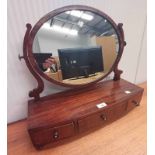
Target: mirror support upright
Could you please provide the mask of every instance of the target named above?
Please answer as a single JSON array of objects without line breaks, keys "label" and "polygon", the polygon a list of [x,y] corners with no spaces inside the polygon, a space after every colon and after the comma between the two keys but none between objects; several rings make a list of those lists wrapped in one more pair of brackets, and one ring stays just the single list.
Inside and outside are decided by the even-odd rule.
[{"label": "mirror support upright", "polygon": [[119,38],[121,43],[120,44],[119,56],[116,63],[113,72],[114,70],[114,76],[113,80],[115,81],[120,80],[120,76],[123,72],[123,71],[118,69],[118,65],[122,55],[123,54],[124,46],[126,46],[126,41],[124,39],[124,32],[122,26],[123,28],[123,24],[121,23],[119,23],[117,27],[118,31],[120,34],[120,38]]},{"label": "mirror support upright", "polygon": [[37,87],[30,91],[29,93],[29,97],[34,97],[35,102],[36,101],[40,99],[40,94],[43,90],[44,89],[44,85],[43,81],[36,71],[35,70],[32,65],[30,61],[30,59],[32,59],[31,55],[30,57],[28,53],[29,45],[30,33],[32,28],[31,24],[27,23],[29,24],[26,24],[27,29],[24,37],[23,46],[23,57],[28,68],[34,77],[37,81]]}]

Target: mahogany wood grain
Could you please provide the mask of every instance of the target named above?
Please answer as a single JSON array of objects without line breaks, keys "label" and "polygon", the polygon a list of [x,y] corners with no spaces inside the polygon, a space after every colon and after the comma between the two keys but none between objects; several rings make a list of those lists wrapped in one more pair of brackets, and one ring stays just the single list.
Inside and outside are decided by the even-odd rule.
[{"label": "mahogany wood grain", "polygon": [[[139,103],[143,92],[143,89],[122,79],[121,80],[115,81],[112,80],[104,82],[100,82],[92,87],[82,88],[84,89],[78,89],[73,92],[70,90],[52,95],[40,98],[40,101],[30,100],[29,103],[28,126],[28,130],[32,140],[35,147],[39,148],[50,142],[58,142],[52,140],[55,128],[58,130],[62,129],[58,136],[62,137],[68,129],[72,131],[76,134],[80,132],[88,131],[89,129],[98,127],[99,126],[108,124],[124,115],[132,109],[138,105],[134,103]],[[106,107],[99,109],[95,106],[98,104],[104,102],[108,105]],[[64,126],[68,124],[73,124],[72,127],[66,129]],[[75,135],[71,132],[70,134],[66,135],[65,139],[66,138]],[[126,94],[125,91],[130,91],[130,94]],[[41,135],[45,135],[43,139]],[[51,139],[50,141],[49,135],[51,135]]]}]

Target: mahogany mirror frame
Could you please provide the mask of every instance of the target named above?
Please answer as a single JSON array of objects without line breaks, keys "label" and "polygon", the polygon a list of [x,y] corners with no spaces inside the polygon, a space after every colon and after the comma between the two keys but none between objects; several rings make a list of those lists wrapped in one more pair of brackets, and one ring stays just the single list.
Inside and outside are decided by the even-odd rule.
[{"label": "mahogany mirror frame", "polygon": [[[118,24],[118,25],[107,15],[101,11],[97,9],[91,7],[79,5],[69,5],[71,6],[67,6],[60,8],[59,8],[50,12],[44,16],[35,24],[33,28],[32,27],[30,23],[26,24],[27,29],[24,37],[23,48],[23,56],[19,56],[20,61],[23,57],[25,61],[28,68],[34,77],[37,81],[38,84],[36,88],[29,92],[29,97],[34,97],[35,100],[39,100],[40,98],[40,94],[44,89],[44,83],[42,78],[46,79],[48,81],[61,86],[66,87],[74,88],[75,89],[90,86],[100,81],[110,74],[112,72],[114,72],[114,76],[113,80],[119,80],[120,78],[120,76],[123,71],[118,69],[118,64],[122,55],[124,47],[126,44],[125,40],[124,39],[124,33],[122,28],[123,24],[121,23]],[[105,18],[113,27],[116,33],[118,38],[119,46],[117,57],[114,63],[109,71],[103,76],[92,82],[84,84],[79,84],[75,85],[71,84],[67,84],[54,80],[53,79],[49,77],[40,70],[37,64],[33,55],[33,42],[36,35],[41,26],[50,19],[59,14],[70,10],[83,10],[92,12],[100,16]]]}]

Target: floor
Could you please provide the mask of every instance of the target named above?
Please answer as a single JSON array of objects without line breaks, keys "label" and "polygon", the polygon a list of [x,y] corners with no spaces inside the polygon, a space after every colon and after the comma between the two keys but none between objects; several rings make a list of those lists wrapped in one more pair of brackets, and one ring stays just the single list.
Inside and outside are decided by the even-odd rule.
[{"label": "floor", "polygon": [[92,133],[78,139],[62,145],[52,148],[40,151],[35,150],[29,138],[26,128],[26,121],[22,121],[17,123],[12,124],[8,126],[8,155],[65,155],[146,155],[146,126],[147,124],[146,119],[147,105],[146,107],[147,96],[146,87],[147,89],[146,83],[144,83],[138,86],[145,88],[145,89],[141,103],[141,105],[122,118],[105,127],[98,130]]}]

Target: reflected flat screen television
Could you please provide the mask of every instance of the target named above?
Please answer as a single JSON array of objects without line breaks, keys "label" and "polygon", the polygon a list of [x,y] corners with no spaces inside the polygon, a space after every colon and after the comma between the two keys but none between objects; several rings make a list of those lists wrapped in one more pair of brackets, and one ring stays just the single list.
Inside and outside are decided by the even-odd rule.
[{"label": "reflected flat screen television", "polygon": [[102,72],[104,71],[103,60],[102,51],[102,47],[100,46],[94,46],[96,47],[80,48],[72,48],[62,49],[58,49],[58,52],[60,63],[62,74],[63,79],[75,78],[75,79],[83,77],[87,77],[95,75],[96,72]]}]

